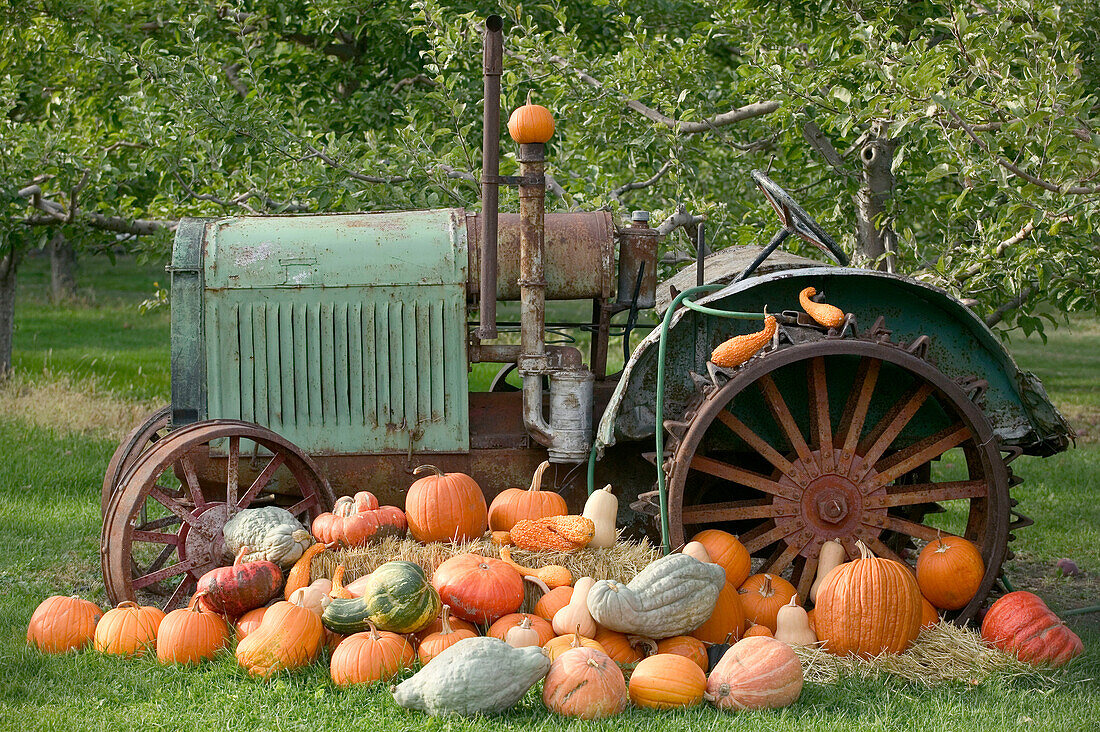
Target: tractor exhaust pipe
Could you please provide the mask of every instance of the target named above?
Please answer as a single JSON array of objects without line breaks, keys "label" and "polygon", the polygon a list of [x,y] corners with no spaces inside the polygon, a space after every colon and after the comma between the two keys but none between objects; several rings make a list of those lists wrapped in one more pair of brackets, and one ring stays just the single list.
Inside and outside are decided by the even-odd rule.
[{"label": "tractor exhaust pipe", "polygon": [[481,238],[479,299],[480,321],[477,336],[483,340],[496,339],[498,335],[496,315],[498,230],[499,142],[500,114],[500,80],[502,73],[503,42],[502,19],[499,15],[489,15],[485,22],[483,68],[483,145]]}]

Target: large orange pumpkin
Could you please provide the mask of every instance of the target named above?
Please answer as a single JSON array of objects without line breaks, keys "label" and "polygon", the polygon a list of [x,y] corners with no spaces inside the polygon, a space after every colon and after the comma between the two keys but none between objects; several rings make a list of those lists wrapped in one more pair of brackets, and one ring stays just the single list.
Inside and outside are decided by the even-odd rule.
[{"label": "large orange pumpkin", "polygon": [[599,627],[593,639],[602,646],[606,654],[617,663],[627,665],[637,663],[652,652],[656,653],[657,643],[650,639],[638,637]]},{"label": "large orange pumpkin", "polygon": [[235,653],[238,664],[254,676],[267,678],[281,671],[297,669],[313,663],[318,657],[325,641],[325,634],[321,619],[314,611],[290,601],[279,601],[266,610],[259,626],[238,643]]},{"label": "large orange pumpkin", "polygon": [[791,598],[797,594],[797,590],[790,582],[776,575],[766,574],[758,574],[750,577],[742,584],[738,592],[747,620],[765,626],[774,633],[777,627],[777,617],[779,609],[790,602]]},{"label": "large orange pumpkin", "polygon": [[916,564],[916,577],[921,594],[930,601],[934,607],[947,610],[957,610],[963,608],[972,600],[979,589],[985,573],[984,561],[978,548],[966,539],[955,536],[941,537],[925,546],[919,555]]},{"label": "large orange pumpkin", "polygon": [[174,610],[166,615],[161,622],[157,632],[156,649],[157,660],[163,663],[195,664],[213,658],[218,651],[226,647],[229,641],[229,628],[222,616],[205,610],[198,601],[197,594],[191,601],[189,607]]},{"label": "large orange pumpkin", "polygon": [[689,634],[706,643],[733,643],[741,638],[745,628],[745,611],[737,589],[727,582],[720,591],[713,611],[709,619]]},{"label": "large orange pumpkin", "polygon": [[530,625],[538,634],[538,646],[543,646],[556,636],[550,622],[535,614],[523,613],[511,613],[500,618],[489,627],[486,635],[504,640],[509,629],[521,625],[524,619],[529,620]]},{"label": "large orange pumpkin", "polygon": [[696,663],[704,672],[708,670],[709,663],[705,644],[697,638],[692,636],[675,636],[657,641],[657,653],[680,655]]},{"label": "large orange pumpkin", "polygon": [[632,672],[629,684],[629,695],[632,702],[639,707],[655,709],[668,709],[695,706],[701,702],[707,685],[706,673],[693,661],[683,656],[674,654],[657,654],[641,660]]},{"label": "large orange pumpkin", "polygon": [[33,613],[28,626],[27,642],[45,653],[61,653],[85,647],[92,642],[97,624],[104,613],[96,604],[75,596],[52,596],[43,601]]},{"label": "large orange pumpkin", "polygon": [[1007,594],[995,601],[986,614],[981,627],[981,636],[988,642],[1008,653],[1017,655],[1020,660],[1035,665],[1061,667],[1083,652],[1082,640],[1060,620],[1039,597],[1029,592],[1016,591]]},{"label": "large orange pumpkin", "polygon": [[333,651],[330,662],[330,676],[339,687],[355,684],[366,684],[392,679],[404,669],[409,668],[416,659],[416,652],[404,636],[386,631],[378,631],[372,624],[369,630],[347,636]]},{"label": "large orange pumpkin", "polygon": [[160,624],[165,615],[160,609],[152,606],[143,607],[132,601],[123,601],[113,609],[106,612],[97,624],[94,639],[95,649],[102,653],[126,656],[142,656],[148,649],[154,649]]},{"label": "large orange pumpkin", "polygon": [[501,560],[466,552],[443,562],[434,572],[431,583],[439,593],[443,603],[450,606],[453,614],[462,619],[479,624],[493,623],[502,616],[518,611],[524,599],[524,579],[510,566]]},{"label": "large orange pumpkin", "polygon": [[544,704],[553,711],[564,716],[585,719],[600,719],[616,715],[625,709],[628,701],[627,688],[623,673],[611,658],[597,650],[589,648],[574,648],[564,652],[554,660],[544,681],[543,698]]},{"label": "large orange pumpkin", "polygon": [[721,565],[726,572],[727,580],[734,588],[740,587],[749,576],[751,572],[751,562],[749,554],[737,537],[727,532],[715,529],[709,529],[697,533],[691,540],[703,545],[712,562]]},{"label": "large orange pumpkin", "polygon": [[706,687],[710,699],[719,709],[758,709],[786,707],[799,697],[803,684],[802,666],[797,656],[788,644],[769,637],[750,637],[737,642],[725,653],[712,671]]},{"label": "large orange pumpkin", "polygon": [[905,650],[919,633],[922,613],[920,593],[914,576],[908,567],[894,561],[875,557],[861,541],[856,542],[862,556],[831,571],[819,590],[815,616],[815,624],[818,637],[829,651],[837,655],[855,654],[865,658],[883,653],[899,653]]},{"label": "large orange pumpkin", "polygon": [[433,473],[414,482],[407,492],[405,511],[409,532],[417,540],[424,543],[436,541],[467,541],[480,538],[487,529],[487,507],[482,489],[471,477],[462,473],[444,473],[434,466],[422,465],[414,470],[414,475],[429,471]]},{"label": "large orange pumpkin", "polygon": [[438,632],[427,635],[420,642],[417,654],[421,664],[427,664],[445,650],[461,640],[467,638],[477,637],[477,631],[461,628],[452,628],[450,621],[450,609],[449,605],[444,605],[440,616],[441,628]]},{"label": "large orange pumpkin", "polygon": [[558,493],[541,490],[542,475],[550,463],[545,461],[536,469],[528,489],[512,488],[506,489],[496,496],[489,507],[488,518],[489,528],[494,531],[510,531],[518,520],[530,519],[569,514],[565,499]]}]

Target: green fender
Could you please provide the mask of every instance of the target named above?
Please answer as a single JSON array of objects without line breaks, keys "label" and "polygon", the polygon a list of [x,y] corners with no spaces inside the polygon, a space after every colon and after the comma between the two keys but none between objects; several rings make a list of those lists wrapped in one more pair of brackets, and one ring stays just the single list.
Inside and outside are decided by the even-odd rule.
[{"label": "green fender", "polygon": [[[1026,454],[1049,455],[1065,450],[1075,433],[1051,402],[1037,376],[1020,369],[992,331],[962,303],[943,290],[916,280],[876,271],[826,266],[812,266],[773,272],[734,283],[698,301],[713,308],[752,312],[798,310],[798,292],[810,285],[826,295],[826,301],[855,316],[860,333],[868,329],[881,317],[893,343],[911,343],[923,335],[928,335],[927,360],[953,380],[981,379],[989,383],[979,402],[1001,444],[1021,448]],[[676,418],[698,394],[690,373],[706,374],[706,363],[713,347],[731,336],[759,330],[760,322],[717,318],[682,309],[675,314],[668,335],[665,393],[665,419]],[[596,441],[598,454],[618,440],[642,440],[654,436],[658,327],[634,351],[598,426]]]}]

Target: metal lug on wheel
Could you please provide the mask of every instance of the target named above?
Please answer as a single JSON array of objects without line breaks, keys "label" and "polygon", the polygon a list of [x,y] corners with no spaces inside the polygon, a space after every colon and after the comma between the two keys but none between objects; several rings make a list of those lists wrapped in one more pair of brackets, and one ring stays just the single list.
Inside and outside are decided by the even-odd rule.
[{"label": "metal lug on wheel", "polygon": [[928,335],[921,335],[906,346],[905,350],[916,357],[922,360],[926,358],[931,341]]}]

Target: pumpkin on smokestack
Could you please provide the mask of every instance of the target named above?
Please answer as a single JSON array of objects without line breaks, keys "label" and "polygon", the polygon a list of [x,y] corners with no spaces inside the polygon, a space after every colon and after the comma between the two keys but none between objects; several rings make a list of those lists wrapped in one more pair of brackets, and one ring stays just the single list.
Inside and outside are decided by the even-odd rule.
[{"label": "pumpkin on smokestack", "polygon": [[552,137],[555,129],[555,121],[550,111],[544,106],[532,103],[531,98],[531,92],[528,92],[527,100],[525,104],[515,109],[510,116],[507,125],[508,133],[516,143],[523,144],[533,143],[544,144]]}]

